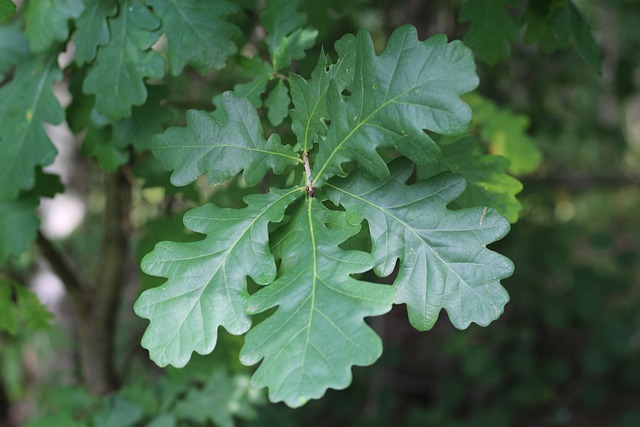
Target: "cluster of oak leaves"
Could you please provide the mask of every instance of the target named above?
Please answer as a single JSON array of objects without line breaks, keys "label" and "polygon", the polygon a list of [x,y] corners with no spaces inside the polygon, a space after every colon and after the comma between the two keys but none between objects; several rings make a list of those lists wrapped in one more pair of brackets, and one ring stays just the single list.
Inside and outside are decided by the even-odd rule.
[{"label": "cluster of oak leaves", "polygon": [[[290,113],[297,145],[284,145],[275,133],[266,140],[255,106],[247,99],[226,91],[215,114],[189,110],[186,128],[171,128],[153,139],[152,152],[172,173],[171,182],[183,186],[207,172],[210,185],[220,183],[241,172],[247,186],[258,184],[268,171],[278,174],[297,168],[306,174],[299,184],[245,197],[246,208],[229,209],[207,204],[187,212],[183,221],[190,230],[207,235],[204,240],[188,243],[160,242],[141,264],[147,274],[169,278],[162,286],[145,291],[135,304],[136,314],[151,321],[141,342],[158,365],[184,366],[194,351],[205,355],[215,348],[219,326],[236,335],[246,333],[240,361],[248,366],[261,362],[253,377],[253,386],[269,388],[270,399],[296,406],[324,394],[327,388],[344,389],[351,381],[351,366],[372,364],[382,353],[381,340],[363,319],[388,312],[393,304],[406,304],[411,324],[420,331],[430,329],[443,308],[456,328],[466,328],[473,322],[485,326],[501,314],[509,296],[499,282],[513,273],[513,263],[485,247],[508,233],[510,223],[493,209],[479,207],[451,210],[446,207],[465,191],[465,178],[446,172],[407,185],[416,165],[442,164],[443,152],[434,135],[463,135],[471,122],[471,110],[459,97],[475,89],[478,83],[472,52],[460,42],[448,43],[443,35],[419,41],[414,27],[406,26],[395,30],[382,54],[377,55],[367,32],[342,37],[335,46],[339,56],[335,63],[323,54],[309,81],[292,74],[288,82],[294,107]],[[371,252],[342,249],[341,244],[360,232],[366,226],[371,240]],[[356,279],[358,274],[372,270],[379,278],[395,274],[392,286]],[[252,328],[251,316],[277,307],[276,312]],[[247,276],[261,287],[251,296],[247,289]],[[470,151],[463,139],[455,144],[458,154]]]}]

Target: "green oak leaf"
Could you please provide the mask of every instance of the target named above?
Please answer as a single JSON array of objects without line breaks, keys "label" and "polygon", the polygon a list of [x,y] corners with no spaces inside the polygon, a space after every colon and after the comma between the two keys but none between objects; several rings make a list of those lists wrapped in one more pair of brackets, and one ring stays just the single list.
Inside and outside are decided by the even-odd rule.
[{"label": "green oak leaf", "polygon": [[517,6],[523,1],[519,0],[466,0],[460,11],[459,18],[460,22],[466,22],[470,21],[471,25],[465,35],[464,40],[465,44],[475,48],[478,56],[482,61],[490,65],[495,65],[502,59],[508,57],[510,53],[510,42],[517,40],[520,32],[520,25],[513,15],[508,10],[508,6]]},{"label": "green oak leaf", "polygon": [[265,107],[268,109],[267,116],[270,123],[274,126],[280,125],[287,116],[289,112],[289,105],[291,102],[288,89],[284,84],[283,80],[279,80],[275,87],[270,92],[264,103]]},{"label": "green oak leaf", "polygon": [[204,240],[184,243],[166,242],[159,243],[154,250],[143,259],[142,268],[145,273],[170,279],[163,285],[143,292],[134,306],[136,314],[151,321],[142,339],[142,345],[149,350],[151,359],[161,366],[171,364],[177,367],[184,367],[194,351],[203,354],[210,353],[216,345],[218,327],[222,326],[233,335],[245,333],[250,327],[251,321],[245,310],[248,295],[246,277],[250,276],[256,283],[265,284],[271,282],[276,276],[276,265],[269,249],[268,224],[282,221],[285,208],[303,193],[300,188],[286,190],[275,189],[264,195],[252,195],[244,198],[248,206],[242,209],[226,209],[210,204],[191,210],[185,214],[184,222],[187,227],[195,232],[208,234]]},{"label": "green oak leaf", "polygon": [[[242,76],[252,80],[234,85],[233,91],[240,96],[249,99],[256,108],[262,107],[262,102],[261,95],[265,92],[267,85],[273,76],[275,72],[271,65],[261,59],[257,55],[251,58],[240,57],[238,62],[242,70]],[[221,103],[221,94],[214,97],[214,104],[218,107]]]},{"label": "green oak leaf", "polygon": [[111,37],[109,43],[99,49],[96,61],[89,70],[83,84],[83,93],[96,95],[96,109],[111,119],[118,119],[131,116],[131,106],[143,104],[147,98],[147,92],[144,82],[145,78],[161,78],[164,73],[164,61],[158,53],[150,49],[159,37],[159,33],[155,32],[160,26],[160,20],[139,0],[123,0],[120,5],[118,15],[108,20]]},{"label": "green oak leaf", "polygon": [[288,167],[301,162],[290,147],[282,145],[277,134],[273,134],[268,140],[264,139],[262,127],[256,110],[249,100],[240,97],[232,92],[225,92],[222,99],[221,111],[226,116],[224,121],[220,122],[206,112],[193,110],[188,111],[186,116],[187,124],[185,128],[173,127],[152,139],[152,152],[163,164],[165,168],[174,170],[171,176],[172,185],[182,186],[192,182],[200,175],[208,171],[208,180],[210,184],[218,184],[243,170],[243,177],[248,186],[257,184],[270,168],[277,174],[281,173]]},{"label": "green oak leaf", "polygon": [[118,9],[115,0],[85,0],[85,8],[76,21],[76,30],[74,35],[75,49],[75,61],[78,66],[91,62],[95,59],[98,48],[107,44],[109,41],[110,36],[108,24],[108,18],[113,17]]},{"label": "green oak leaf", "polygon": [[107,171],[112,172],[116,171],[120,166],[126,163],[129,159],[129,155],[128,151],[116,146],[113,142],[111,129],[108,127],[99,128],[94,126],[90,126],[84,138],[82,149],[83,156],[88,157],[95,157],[102,168]]},{"label": "green oak leaf", "polygon": [[363,169],[382,180],[390,175],[386,165],[376,148],[393,148],[418,163],[431,163],[439,159],[440,151],[437,145],[423,130],[428,130],[439,134],[452,135],[463,133],[471,122],[471,110],[459,97],[475,88],[478,84],[472,52],[459,41],[448,43],[445,35],[434,36],[422,42],[418,40],[416,29],[410,26],[403,26],[393,32],[384,51],[377,56],[371,38],[364,30],[358,33],[354,46],[356,57],[353,83],[350,96],[344,99],[336,83],[331,81],[327,96],[327,108],[331,122],[325,138],[320,145],[313,169],[314,185],[319,185],[331,176],[342,173],[341,163],[357,159]]},{"label": "green oak leaf", "polygon": [[443,156],[440,167],[428,168],[431,176],[435,175],[440,172],[448,170],[465,178],[467,185],[464,191],[456,201],[456,204],[464,208],[477,206],[495,208],[497,212],[505,217],[512,223],[516,222],[522,206],[515,196],[523,188],[521,182],[505,173],[510,160],[498,155],[477,155],[472,153],[478,145],[477,140],[471,136],[453,142],[441,145]]},{"label": "green oak leaf", "polygon": [[304,51],[312,47],[317,36],[317,30],[310,28],[301,28],[307,18],[306,14],[297,10],[303,0],[268,0],[266,9],[261,16],[261,22],[268,34],[265,41],[268,46],[274,70],[278,70],[290,65],[292,61],[302,59],[305,55]]},{"label": "green oak leaf", "polygon": [[30,57],[30,54],[28,42],[20,28],[16,23],[0,26],[0,81],[4,80],[8,73],[15,65],[19,64]]},{"label": "green oak leaf", "polygon": [[596,74],[600,75],[602,71],[602,52],[595,40],[589,25],[584,17],[573,1],[567,0],[557,0],[551,6],[552,12],[549,18],[550,25],[553,30],[555,36],[560,40],[566,40],[572,37],[579,53],[583,59],[591,68]]},{"label": "green oak leaf", "polygon": [[104,406],[92,416],[94,427],[128,427],[136,425],[143,417],[144,413],[141,407],[120,396],[111,396],[105,399]]},{"label": "green oak leaf", "polygon": [[291,111],[292,121],[292,130],[297,137],[304,152],[310,151],[314,143],[318,143],[319,137],[326,134],[328,115],[326,107],[326,93],[332,80],[337,82],[339,92],[352,84],[355,56],[355,50],[353,46],[355,39],[354,35],[349,34],[344,36],[334,44],[339,56],[337,63],[332,65],[329,57],[323,51],[309,81],[298,75],[292,74],[289,80],[292,98],[295,108]]},{"label": "green oak leaf", "polygon": [[238,7],[234,3],[224,0],[218,0],[211,2],[204,2],[200,0],[147,0],[146,4],[152,7],[154,12],[162,21],[162,32],[167,35],[168,55],[172,75],[179,75],[187,64],[191,65],[202,74],[212,68],[219,69],[223,67],[227,58],[237,52],[238,47],[234,41],[240,34],[240,29],[227,18],[238,11]]},{"label": "green oak leaf", "polygon": [[540,49],[546,53],[552,53],[560,48],[568,48],[568,40],[560,40],[556,38],[548,18],[550,13],[550,7],[553,0],[540,0],[528,3],[526,12],[523,17],[523,21],[526,25],[526,31],[524,37],[524,41],[528,44],[537,44]]},{"label": "green oak leaf", "polygon": [[527,133],[530,121],[528,116],[514,113],[506,109],[500,109],[492,101],[477,94],[473,94],[465,97],[465,101],[469,103],[473,111],[473,124],[479,128],[481,138],[489,143],[491,153],[503,156],[510,160],[508,171],[516,175],[531,173],[538,167],[542,159],[542,154],[531,137]]},{"label": "green oak leaf", "polygon": [[30,2],[26,8],[25,12],[26,28],[25,32],[33,52],[43,52],[49,49],[54,43],[65,41],[69,35],[68,20],[78,18],[84,9],[84,5],[82,0],[40,0]]},{"label": "green oak leaf", "polygon": [[472,322],[485,326],[500,316],[510,297],[498,280],[511,276],[514,268],[510,260],[486,248],[487,245],[505,236],[509,229],[509,222],[491,209],[473,208],[454,211],[446,209],[447,204],[459,197],[465,186],[464,178],[447,173],[409,186],[405,184],[413,169],[412,164],[401,158],[391,164],[391,176],[387,181],[368,178],[358,171],[346,179],[335,179],[325,185],[325,191],[332,201],[345,207],[349,215],[359,221],[363,218],[368,221],[375,264],[374,270],[380,277],[392,274],[398,259],[401,263],[394,284],[398,291],[396,303],[406,304],[411,324],[418,330],[423,331],[432,328],[441,310],[445,309],[453,326],[462,329],[467,328]]},{"label": "green oak leaf", "polygon": [[16,14],[16,5],[10,0],[0,0],[0,23],[4,23],[7,22],[10,16]]},{"label": "green oak leaf", "polygon": [[0,99],[12,101],[10,102],[0,102],[0,143],[4,149],[0,160],[0,200],[8,200],[16,197],[20,190],[33,187],[35,180],[34,168],[39,165],[44,166],[52,163],[57,152],[44,130],[43,123],[58,124],[64,120],[64,112],[53,93],[51,83],[62,78],[57,63],[57,52],[46,55],[38,55],[20,64],[17,68],[14,79],[0,89]]},{"label": "green oak leaf", "polygon": [[339,245],[358,232],[360,226],[348,224],[345,212],[328,210],[317,198],[310,198],[297,205],[290,223],[278,230],[272,240],[272,252],[282,260],[276,281],[249,297],[247,312],[251,314],[261,313],[277,306],[275,313],[249,331],[239,358],[243,364],[252,365],[262,360],[252,379],[252,385],[257,388],[268,387],[270,400],[274,402],[281,401],[292,407],[302,406],[308,399],[321,397],[328,388],[343,389],[351,383],[351,365],[364,366],[374,363],[382,353],[381,340],[364,321],[364,317],[382,315],[390,310],[395,294],[393,287],[355,280],[351,275],[369,270],[373,264],[372,256],[366,252],[342,250]]},{"label": "green oak leaf", "polygon": [[7,260],[12,255],[18,255],[27,250],[31,242],[35,239],[40,223],[34,212],[38,206],[39,202],[38,198],[34,196],[13,200],[0,201],[0,264]]},{"label": "green oak leaf", "polygon": [[237,386],[232,377],[228,373],[223,370],[218,370],[208,378],[203,388],[198,388],[190,387],[184,398],[176,403],[172,412],[177,418],[189,420],[204,425],[209,421],[220,427],[234,427],[233,417],[234,413],[232,403]]}]

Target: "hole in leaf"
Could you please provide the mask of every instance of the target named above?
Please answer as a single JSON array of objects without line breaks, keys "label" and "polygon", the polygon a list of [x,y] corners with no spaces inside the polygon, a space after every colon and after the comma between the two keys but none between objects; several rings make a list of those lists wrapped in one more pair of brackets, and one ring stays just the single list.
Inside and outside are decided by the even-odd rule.
[{"label": "hole in leaf", "polygon": [[352,94],[350,90],[345,88],[345,89],[342,90],[341,95],[343,95],[345,97],[350,97]]}]

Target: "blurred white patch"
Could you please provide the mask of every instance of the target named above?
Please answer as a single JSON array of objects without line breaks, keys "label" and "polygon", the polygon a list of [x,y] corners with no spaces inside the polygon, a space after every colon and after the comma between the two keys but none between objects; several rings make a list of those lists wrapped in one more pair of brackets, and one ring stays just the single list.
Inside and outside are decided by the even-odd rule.
[{"label": "blurred white patch", "polygon": [[80,198],[69,193],[55,195],[54,199],[42,199],[40,207],[42,226],[45,235],[53,239],[63,239],[67,237],[81,224],[84,219],[86,211],[86,207]]},{"label": "blurred white patch", "polygon": [[56,308],[63,298],[65,294],[65,289],[60,279],[52,272],[47,268],[40,268],[36,274],[31,278],[31,288],[41,302],[49,309],[56,314]]}]

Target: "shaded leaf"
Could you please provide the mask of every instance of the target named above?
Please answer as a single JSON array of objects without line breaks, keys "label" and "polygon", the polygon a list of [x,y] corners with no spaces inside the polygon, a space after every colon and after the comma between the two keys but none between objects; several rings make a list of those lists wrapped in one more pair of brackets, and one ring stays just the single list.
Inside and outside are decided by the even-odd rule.
[{"label": "shaded leaf", "polygon": [[37,197],[29,197],[16,200],[0,201],[0,263],[4,262],[12,255],[18,255],[27,250],[30,244],[35,238],[40,222],[35,215],[35,210],[38,206],[39,202]]},{"label": "shaded leaf", "polygon": [[40,0],[38,1],[29,2],[24,13],[26,24],[26,28],[25,33],[33,52],[43,52],[47,50],[57,42],[63,42],[69,37],[69,31],[68,20],[78,18],[84,9],[84,5],[82,0]]},{"label": "shaded leaf", "polygon": [[464,138],[454,142],[441,145],[443,155],[441,167],[430,169],[430,177],[440,172],[448,170],[465,178],[467,185],[464,191],[456,200],[456,204],[464,208],[469,207],[488,207],[495,208],[497,212],[507,218],[512,224],[518,220],[518,213],[523,207],[514,196],[522,190],[522,184],[516,179],[506,174],[506,170],[509,164],[509,160],[499,155],[476,155],[472,153],[478,144],[476,138]]},{"label": "shaded leaf", "polygon": [[522,0],[466,0],[460,11],[459,18],[460,22],[470,22],[470,26],[464,37],[465,44],[475,48],[480,59],[491,66],[510,55],[510,43],[518,38],[521,26],[508,9],[509,6],[518,6]]},{"label": "shaded leaf", "polygon": [[118,9],[115,0],[84,0],[85,7],[82,13],[78,18],[76,22],[76,30],[74,35],[75,49],[75,61],[78,66],[91,62],[95,59],[98,48],[107,44],[110,38],[108,22],[108,18],[113,17]]},{"label": "shaded leaf", "polygon": [[164,61],[158,53],[150,49],[160,35],[156,31],[160,26],[160,22],[140,0],[123,0],[115,17],[108,20],[111,37],[109,43],[99,49],[95,63],[89,70],[83,84],[83,92],[96,95],[96,109],[111,119],[118,119],[130,116],[132,105],[141,105],[147,100],[147,92],[144,82],[145,78],[161,78],[164,73]]},{"label": "shaded leaf", "polygon": [[265,41],[268,45],[274,71],[289,66],[292,60],[298,60],[304,58],[304,51],[313,46],[318,32],[312,28],[301,28],[307,18],[306,14],[297,10],[303,0],[268,0],[266,9],[261,16],[261,22],[268,34]]},{"label": "shaded leaf", "polygon": [[352,365],[365,366],[374,363],[383,351],[380,339],[364,321],[364,317],[381,315],[390,310],[395,293],[395,288],[356,280],[350,275],[370,270],[373,260],[368,253],[357,251],[346,251],[339,248],[340,244],[357,233],[360,227],[348,224],[344,212],[328,210],[318,199],[311,198],[298,205],[290,223],[278,230],[272,241],[272,251],[282,262],[275,282],[261,289],[250,298],[247,311],[251,314],[260,313],[277,306],[276,312],[248,332],[240,357],[243,364],[252,365],[262,360],[252,379],[253,387],[268,387],[270,400],[274,402],[283,401],[291,407],[301,406],[309,399],[321,397],[328,388],[344,389],[351,383],[351,369]]},{"label": "shaded leaf", "polygon": [[[242,76],[252,78],[249,82],[239,83],[234,86],[234,92],[240,96],[249,99],[256,108],[262,107],[262,102],[261,95],[265,92],[267,84],[275,72],[271,65],[263,61],[257,55],[251,58],[241,57],[238,64],[242,67]],[[218,107],[222,102],[214,102]],[[219,96],[221,100],[222,95]]]},{"label": "shaded leaf", "polygon": [[212,68],[219,69],[223,67],[227,58],[236,53],[238,48],[233,40],[240,35],[240,29],[229,21],[229,16],[237,12],[238,8],[234,3],[224,0],[218,0],[210,2],[204,2],[200,0],[176,0],[172,1],[158,0],[147,0],[147,4],[153,7],[154,12],[162,21],[162,32],[166,34],[168,46],[168,54],[172,75],[179,75],[187,64],[191,65],[202,74]]},{"label": "shaded leaf", "polygon": [[107,171],[112,172],[116,171],[120,166],[126,163],[129,159],[129,154],[127,150],[118,147],[113,143],[111,131],[110,127],[99,128],[91,125],[84,139],[82,147],[82,155],[89,158],[94,156],[102,168]]},{"label": "shaded leaf", "polygon": [[16,13],[16,5],[10,0],[0,0],[0,23],[6,23],[10,16]]},{"label": "shaded leaf", "polygon": [[170,180],[174,185],[181,186],[194,181],[200,175],[208,171],[208,180],[210,184],[218,184],[243,170],[243,177],[248,185],[256,185],[268,170],[273,169],[276,174],[281,173],[289,166],[301,162],[290,147],[281,144],[278,135],[274,134],[267,140],[264,139],[262,127],[256,111],[249,101],[231,92],[225,92],[220,109],[226,116],[226,120],[221,123],[206,112],[193,110],[188,111],[186,116],[187,124],[185,128],[171,127],[163,134],[152,138],[152,153],[162,162],[165,168],[174,170]]},{"label": "shaded leaf", "polygon": [[135,425],[143,416],[143,410],[142,408],[119,396],[114,396],[106,399],[103,408],[93,416],[93,425],[96,427],[127,427]]},{"label": "shaded leaf", "polygon": [[18,25],[9,24],[0,26],[0,81],[2,81],[13,67],[18,64],[29,58],[30,55],[28,42]]},{"label": "shaded leaf", "polygon": [[382,179],[389,176],[387,165],[375,149],[384,147],[393,148],[418,163],[430,163],[439,160],[440,151],[437,145],[423,130],[448,135],[463,133],[471,121],[471,109],[460,100],[459,96],[474,89],[478,83],[472,52],[458,40],[448,44],[445,35],[434,36],[423,42],[418,41],[415,27],[403,26],[393,33],[384,51],[377,57],[369,34],[360,30],[354,45],[356,55],[354,79],[351,95],[347,99],[343,98],[335,81],[330,84],[327,99],[327,107],[331,121],[326,138],[320,146],[313,170],[314,185],[319,185],[331,176],[342,173],[341,163],[356,159],[367,172]]},{"label": "shaded leaf", "polygon": [[35,181],[34,168],[39,165],[44,166],[52,163],[57,152],[44,130],[43,123],[60,124],[64,119],[64,111],[53,94],[51,83],[62,78],[56,62],[57,53],[34,57],[18,66],[13,81],[0,88],[0,99],[13,101],[0,103],[0,142],[3,148],[3,153],[0,157],[0,200],[15,198],[20,190],[32,188]]},{"label": "shaded leaf", "polygon": [[453,325],[458,328],[467,328],[472,322],[485,326],[500,316],[509,296],[498,280],[511,276],[514,267],[510,260],[487,249],[486,245],[503,237],[509,230],[509,222],[491,209],[474,208],[452,211],[445,206],[460,196],[465,186],[464,178],[447,173],[409,186],[405,184],[413,169],[411,164],[404,159],[400,159],[391,164],[392,178],[383,181],[366,177],[358,171],[346,179],[336,179],[326,185],[325,190],[331,200],[342,205],[353,218],[368,221],[375,264],[374,270],[379,277],[392,274],[398,259],[401,263],[394,284],[398,292],[396,303],[406,304],[411,324],[420,331],[428,330],[434,325],[441,310],[446,310]]},{"label": "shaded leaf", "polygon": [[476,94],[464,97],[473,110],[473,123],[479,127],[481,138],[489,143],[491,153],[503,156],[510,160],[509,172],[518,175],[530,173],[536,169],[542,160],[542,154],[531,137],[527,133],[530,121],[528,116],[517,114],[506,109],[500,109],[490,100]]},{"label": "shaded leaf", "polygon": [[134,308],[137,315],[151,321],[142,340],[142,345],[149,350],[151,359],[160,366],[173,365],[180,368],[187,363],[193,351],[203,354],[209,353],[215,348],[218,327],[222,326],[235,336],[245,332],[250,328],[250,318],[245,312],[247,298],[246,277],[250,276],[256,283],[267,284],[275,278],[276,266],[268,246],[268,223],[282,221],[286,206],[302,194],[298,188],[291,190],[272,190],[269,194],[248,196],[245,200],[248,206],[243,209],[223,209],[210,204],[191,210],[185,214],[184,223],[190,229],[208,236],[202,241],[186,243],[162,242],[142,260],[142,268],[145,273],[170,279],[164,285],[144,292],[137,301]]},{"label": "shaded leaf", "polygon": [[177,402],[172,412],[177,418],[193,421],[203,425],[209,421],[213,422],[216,426],[225,427],[234,427],[233,417],[232,402],[236,389],[236,385],[230,375],[224,371],[220,370],[211,376],[202,389],[191,388],[183,399]]},{"label": "shaded leaf", "polygon": [[280,125],[287,116],[289,111],[289,105],[291,101],[288,90],[283,81],[284,80],[279,80],[275,87],[270,92],[264,104],[268,110],[267,115],[270,123],[274,126]]}]

